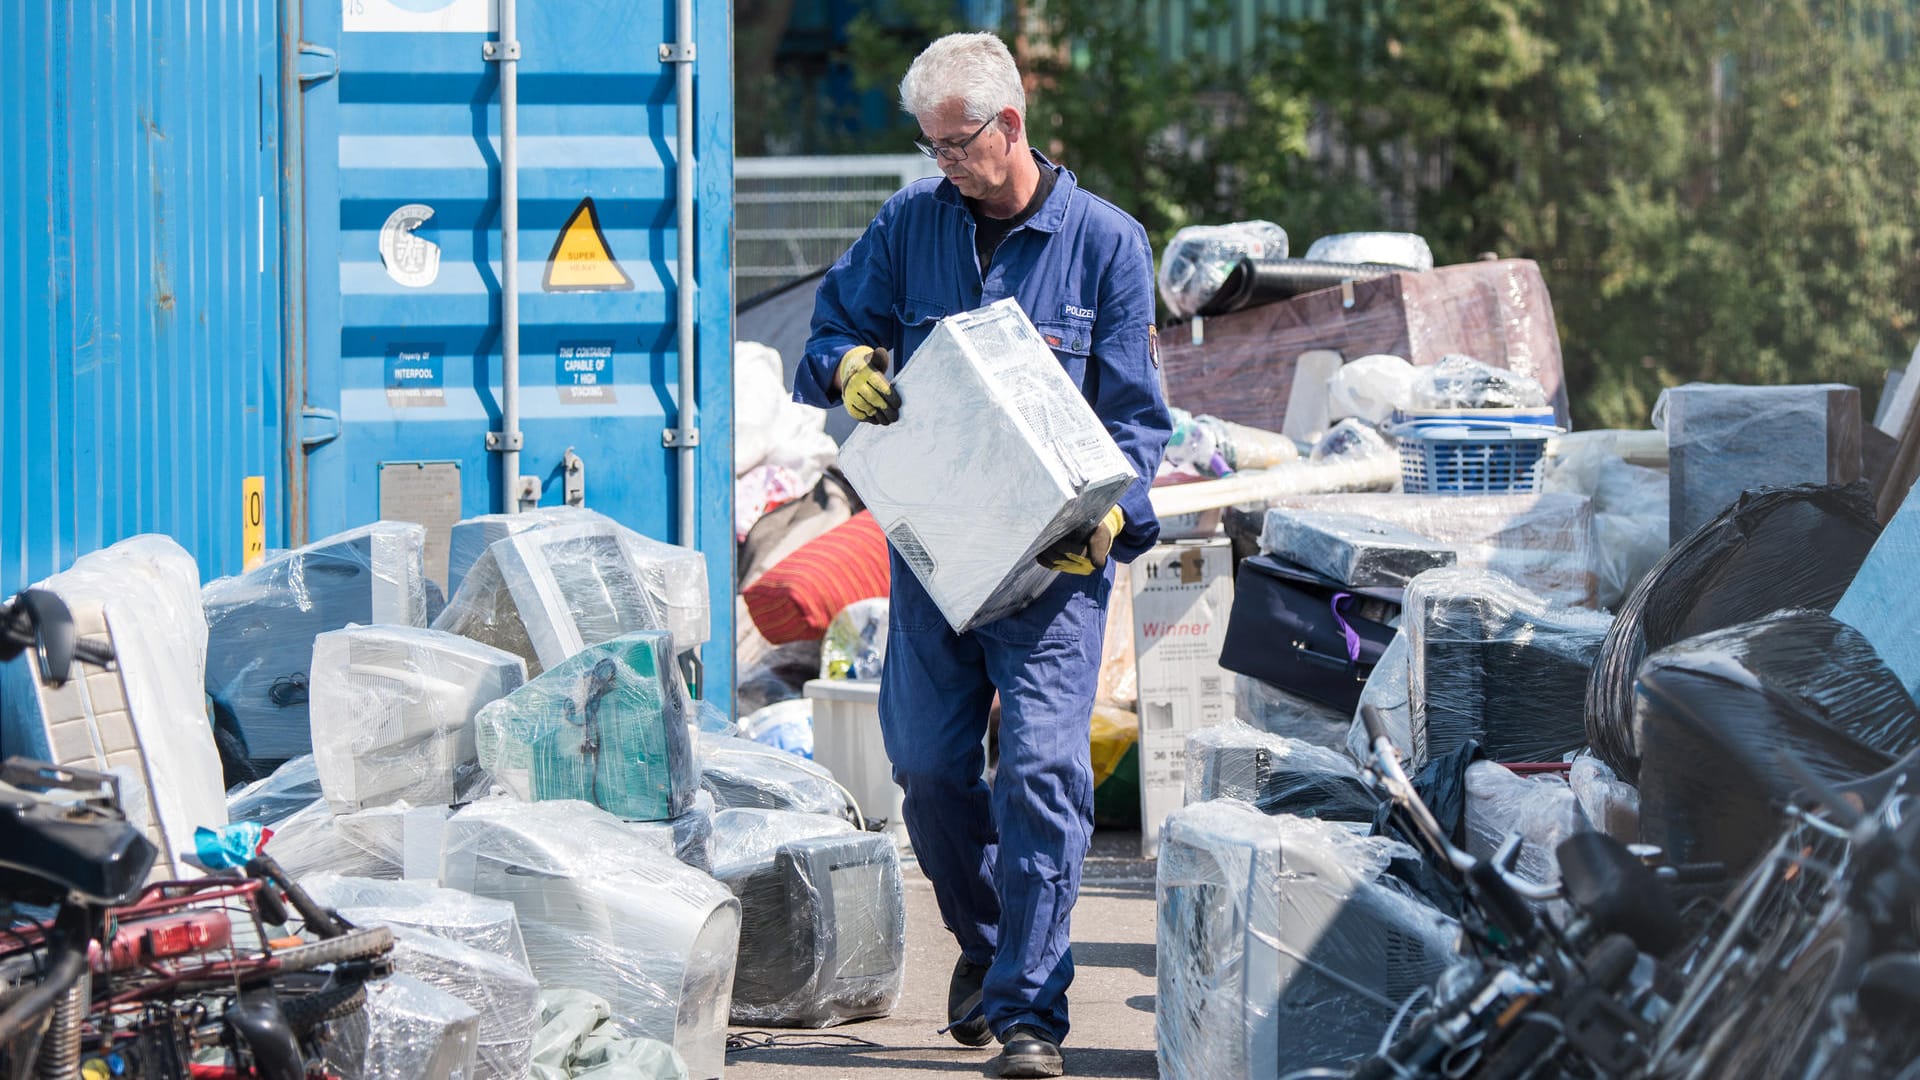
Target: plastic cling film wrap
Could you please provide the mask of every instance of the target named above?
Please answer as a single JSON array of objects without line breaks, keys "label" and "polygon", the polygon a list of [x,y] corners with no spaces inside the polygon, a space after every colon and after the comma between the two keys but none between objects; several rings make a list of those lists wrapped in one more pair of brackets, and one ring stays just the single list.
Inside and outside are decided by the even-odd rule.
[{"label": "plastic cling film wrap", "polygon": [[1340,825],[1288,816],[1267,817],[1241,802],[1221,800],[1184,807],[1165,824],[1157,871],[1157,1050],[1160,1075],[1170,1080],[1264,1078],[1307,1067],[1336,1068],[1374,1049],[1401,1003],[1437,978],[1450,959],[1458,927],[1438,912],[1380,879],[1389,860],[1408,849],[1392,841],[1355,835]]},{"label": "plastic cling film wrap", "polygon": [[635,841],[622,822],[589,803],[574,801],[523,803],[504,798],[483,800],[462,810],[447,823],[443,861],[445,885],[515,904],[535,975],[545,985],[583,989],[606,997],[623,1029],[673,1044],[696,1077],[720,1076],[740,929],[740,907],[732,895],[711,877]]},{"label": "plastic cling film wrap", "polygon": [[1308,248],[1304,258],[1311,261],[1392,266],[1421,271],[1431,270],[1434,265],[1432,252],[1426,240],[1418,234],[1376,231],[1333,234],[1318,238]]},{"label": "plastic cling film wrap", "polygon": [[1344,754],[1299,741],[1255,731],[1238,724],[1223,724],[1196,730],[1186,738],[1186,804],[1224,798],[1250,803],[1266,814],[1286,814],[1340,821],[1371,822],[1380,801]]},{"label": "plastic cling film wrap", "polygon": [[1597,754],[1626,781],[1637,782],[1640,756],[1634,725],[1634,678],[1647,654],[1699,634],[1759,618],[1781,608],[1834,609],[1880,534],[1874,507],[1863,486],[1846,488],[1804,485],[1748,492],[1713,521],[1679,542],[1649,571],[1623,603],[1592,670],[1587,696],[1588,737]]},{"label": "plastic cling film wrap", "polygon": [[1440,542],[1385,521],[1350,514],[1282,509],[1269,512],[1263,539],[1273,553],[1349,586],[1400,588],[1426,570],[1450,566],[1456,561],[1455,553]]},{"label": "plastic cling film wrap", "polygon": [[470,793],[480,782],[473,717],[481,707],[518,689],[524,680],[524,662],[515,655],[457,635],[415,627],[356,626],[319,635],[314,641],[310,707],[316,765],[329,806],[339,814],[403,800],[415,805],[452,804]]},{"label": "plastic cling film wrap", "polygon": [[1670,537],[1675,544],[1720,514],[1748,490],[1795,484],[1848,484],[1860,478],[1862,427],[1859,390],[1842,384],[1783,386],[1735,386],[1694,383],[1662,391],[1653,411],[1653,426],[1666,432],[1670,459]]},{"label": "plastic cling film wrap", "polygon": [[[417,978],[461,999],[480,1015],[476,1040],[476,1077],[512,1080],[529,1076],[534,1034],[537,1027],[539,984],[524,962],[415,928],[397,927],[392,958],[397,972]],[[355,908],[342,911],[342,915],[355,920]]]},{"label": "plastic cling film wrap", "polygon": [[1301,452],[1293,440],[1280,433],[1262,430],[1205,415],[1195,417],[1176,407],[1170,411],[1175,425],[1165,452],[1166,461],[1175,466],[1187,467],[1208,477],[1222,477],[1237,471],[1266,469],[1298,460]]},{"label": "plastic cling film wrap", "polygon": [[1346,747],[1351,758],[1357,762],[1371,762],[1373,758],[1371,743],[1358,709],[1370,706],[1380,710],[1390,742],[1403,754],[1410,757],[1412,753],[1412,711],[1410,695],[1411,654],[1409,637],[1404,624],[1388,644],[1364,686],[1347,736]]},{"label": "plastic cling film wrap", "polygon": [[[116,661],[110,670],[75,661],[66,684],[52,688],[25,671],[3,681],[9,698],[0,704],[0,742],[8,752],[64,765],[109,772],[121,778],[122,803],[131,821],[141,826],[160,852],[153,871],[166,879],[191,875],[178,856],[192,851],[195,828],[226,824],[222,766],[205,714],[206,625],[200,605],[199,571],[193,557],[169,538],[142,534],[81,556],[66,570],[38,584],[67,603],[78,639],[112,649]],[[18,664],[30,668],[36,663],[30,651]]]},{"label": "plastic cling film wrap", "polygon": [[[1592,606],[1597,588],[1592,532],[1593,515],[1589,499],[1571,494],[1449,496],[1351,493],[1313,496],[1286,496],[1272,500],[1270,510],[1304,510],[1358,515],[1385,522],[1437,541],[1454,551],[1458,569],[1494,571],[1555,603],[1576,606]],[[1263,532],[1262,548],[1269,551],[1270,538]]]},{"label": "plastic cling film wrap", "polygon": [[353,921],[416,930],[455,941],[527,966],[527,952],[512,905],[417,880],[396,881],[349,877],[327,872],[304,877],[301,883],[317,902],[349,913]]},{"label": "plastic cling film wrap", "polygon": [[296,879],[328,871],[346,876],[398,880],[406,867],[406,840],[409,814],[446,816],[445,808],[413,808],[401,802],[344,815],[333,816],[324,800],[318,800],[275,824],[267,848],[281,866]]},{"label": "plastic cling film wrap", "polygon": [[[899,421],[886,426],[862,424],[842,447],[841,466],[899,556],[907,563],[957,633],[1025,608],[1055,576],[1035,562],[1037,554],[1061,537],[1090,531],[1139,477],[1071,380],[1054,350],[1012,298],[940,321],[894,381],[904,400]],[[1055,338],[1088,331],[1047,323]],[[1015,381],[1036,387],[1033,393],[1018,393]]]},{"label": "plastic cling film wrap", "polygon": [[1780,808],[1792,793],[1805,787],[1801,773],[1782,763],[1790,759],[1829,785],[1883,770],[1920,746],[1920,709],[1862,635],[1822,611],[1785,611],[1691,637],[1648,656],[1639,669],[1634,702],[1640,752],[1641,838],[1663,847],[1675,862],[1723,861],[1736,875],[1772,841]]},{"label": "plastic cling film wrap", "polygon": [[366,1027],[346,1054],[359,1062],[358,1080],[474,1080],[483,1074],[477,1071],[476,1054],[480,1014],[459,997],[414,976],[399,973],[367,983]]},{"label": "plastic cling film wrap", "polygon": [[1586,822],[1594,828],[1624,843],[1636,842],[1639,836],[1639,794],[1635,787],[1617,778],[1613,770],[1598,758],[1587,753],[1573,759],[1569,775],[1569,782]]},{"label": "plastic cling film wrap", "polygon": [[477,717],[479,763],[506,789],[525,800],[583,799],[628,820],[666,820],[687,811],[698,782],[688,727],[690,707],[674,661],[671,636],[657,631],[628,634],[585,649],[481,710]]},{"label": "plastic cling film wrap", "polygon": [[1404,616],[1409,642],[1409,691],[1413,761],[1416,767],[1446,754],[1470,739],[1478,741],[1489,756],[1500,762],[1552,762],[1585,745],[1586,682],[1612,619],[1596,612],[1556,608],[1502,576],[1484,571],[1437,570],[1418,576],[1408,588]]},{"label": "plastic cling film wrap", "polygon": [[1545,884],[1557,883],[1560,876],[1555,852],[1561,842],[1583,827],[1575,792],[1567,782],[1556,776],[1525,778],[1494,762],[1482,760],[1469,764],[1465,774],[1467,850],[1477,858],[1490,859],[1510,835],[1518,835],[1522,841],[1515,870],[1524,878]]},{"label": "plastic cling film wrap", "polygon": [[307,710],[313,639],[319,634],[353,624],[425,626],[424,527],[415,524],[383,521],[338,534],[267,560],[241,576],[217,579],[202,590],[202,602],[209,630],[206,692],[213,700],[217,731],[261,773],[312,750]]},{"label": "plastic cling film wrap", "polygon": [[1557,437],[1550,445],[1555,451],[1544,461],[1539,490],[1589,496],[1594,514],[1594,540],[1599,606],[1614,611],[1666,552],[1669,545],[1668,509],[1669,477],[1665,470],[1628,463],[1615,453],[1615,436],[1628,433],[1600,431],[1571,433]]},{"label": "plastic cling film wrap", "polygon": [[236,789],[227,798],[227,817],[230,822],[250,821],[271,827],[323,797],[315,758],[309,754],[288,761],[266,777]]},{"label": "plastic cling film wrap", "polygon": [[1302,741],[1316,746],[1339,747],[1345,739],[1349,718],[1343,712],[1247,675],[1235,674],[1235,715],[1244,723],[1260,731]]},{"label": "plastic cling film wrap", "polygon": [[1253,220],[1221,225],[1191,226],[1178,230],[1161,255],[1158,277],[1159,292],[1167,307],[1178,316],[1191,316],[1213,298],[1242,258],[1283,259],[1288,255],[1288,238],[1284,229],[1270,221]]},{"label": "plastic cling film wrap", "polygon": [[523,657],[531,677],[592,645],[638,631],[669,631],[676,651],[688,650],[708,640],[709,622],[704,557],[699,552],[658,543],[605,518],[520,532],[495,541],[474,564],[434,628],[473,638]]},{"label": "plastic cling film wrap", "polygon": [[820,678],[873,680],[879,678],[884,665],[890,605],[887,598],[882,597],[859,601],[848,606],[835,615],[821,644]]},{"label": "plastic cling film wrap", "polygon": [[463,579],[493,543],[512,535],[551,527],[592,523],[615,524],[612,519],[585,507],[563,506],[537,507],[513,513],[486,514],[463,519],[452,526],[449,539],[449,563],[447,593],[449,598],[456,594]]},{"label": "plastic cling film wrap", "polygon": [[1360,357],[1342,366],[1328,382],[1329,418],[1335,420],[1354,418],[1370,424],[1381,425],[1390,421],[1396,412],[1410,406],[1415,368],[1400,356],[1373,354]]},{"label": "plastic cling film wrap", "polygon": [[1415,410],[1434,410],[1539,408],[1549,404],[1545,392],[1536,380],[1491,366],[1465,354],[1448,354],[1434,364],[1416,371],[1410,387],[1409,404]]},{"label": "plastic cling film wrap", "polygon": [[717,814],[714,875],[732,890],[742,904],[740,960],[735,979],[732,1013],[734,1023],[818,1027],[887,1014],[898,1002],[904,970],[905,908],[898,859],[892,840],[883,835],[855,831],[845,823],[813,814],[733,809]]},{"label": "plastic cling film wrap", "polygon": [[[754,808],[843,816],[848,812],[847,796],[824,766],[749,740],[702,733],[698,738],[697,750],[701,771],[701,786],[712,795],[719,809]],[[881,814],[878,808],[862,808],[868,813]]]},{"label": "plastic cling film wrap", "polygon": [[688,811],[669,820],[649,822],[631,821],[626,823],[629,831],[644,843],[692,868],[709,873],[713,866],[711,852],[714,833],[716,806],[710,793],[702,790],[695,792]]}]

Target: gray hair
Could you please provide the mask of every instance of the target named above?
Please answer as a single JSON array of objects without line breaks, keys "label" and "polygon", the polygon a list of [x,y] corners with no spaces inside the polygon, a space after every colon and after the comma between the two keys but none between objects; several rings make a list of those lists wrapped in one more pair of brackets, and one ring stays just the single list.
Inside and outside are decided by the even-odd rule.
[{"label": "gray hair", "polygon": [[963,102],[965,117],[982,124],[1010,106],[1025,120],[1026,100],[1020,73],[1006,45],[992,33],[953,33],[933,41],[913,62],[899,85],[903,110],[917,117],[929,114],[951,101]]}]

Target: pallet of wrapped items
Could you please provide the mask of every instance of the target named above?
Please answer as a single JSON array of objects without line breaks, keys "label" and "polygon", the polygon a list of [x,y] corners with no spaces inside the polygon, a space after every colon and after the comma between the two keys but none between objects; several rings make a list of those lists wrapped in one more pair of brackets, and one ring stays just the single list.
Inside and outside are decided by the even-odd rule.
[{"label": "pallet of wrapped items", "polygon": [[417,524],[381,521],[336,535],[268,559],[242,575],[217,579],[201,591],[208,632],[206,694],[212,699],[217,733],[231,742],[222,748],[232,772],[237,756],[248,770],[232,780],[250,780],[312,750],[309,699],[314,640],[319,634],[353,625],[425,626],[428,599],[424,569],[425,529]]},{"label": "pallet of wrapped items", "polygon": [[319,635],[314,639],[310,710],[316,766],[328,805],[339,814],[400,801],[421,805],[448,805],[468,798],[483,781],[475,739],[475,714],[484,706],[519,689],[524,680],[525,663],[516,655],[457,635],[417,627],[355,626]]},{"label": "pallet of wrapped items", "polygon": [[634,840],[623,822],[592,804],[578,801],[520,802],[503,796],[468,805],[446,823],[441,880],[447,886],[514,904],[535,975],[543,984],[587,990],[606,997],[619,1024],[630,1033],[668,1042],[680,1053],[692,1077],[720,1076],[740,932],[740,903],[716,880]]},{"label": "pallet of wrapped items", "polygon": [[1166,821],[1157,869],[1156,1026],[1159,1075],[1170,1080],[1255,1080],[1307,1068],[1338,1068],[1375,1050],[1402,1004],[1435,981],[1453,960],[1458,925],[1384,876],[1390,858],[1409,849],[1390,840],[1355,835],[1337,823],[1265,814],[1231,799],[1183,807]]},{"label": "pallet of wrapped items", "polygon": [[714,874],[741,902],[740,956],[734,982],[731,1017],[734,1023],[816,1028],[889,1014],[898,1003],[904,979],[905,905],[898,856],[892,840],[883,834],[860,831],[834,817],[774,810],[729,809],[715,816]]},{"label": "pallet of wrapped items", "polygon": [[[70,568],[37,584],[67,604],[78,639],[112,650],[116,662],[106,670],[75,662],[62,686],[48,685],[39,675],[3,680],[9,695],[0,711],[0,741],[10,754],[114,774],[130,820],[141,822],[158,851],[153,870],[157,878],[178,878],[192,873],[181,856],[193,853],[195,828],[226,824],[221,760],[206,720],[204,686],[207,632],[199,601],[199,572],[193,557],[168,537],[143,534],[79,557]],[[37,666],[33,650],[21,662]]]}]

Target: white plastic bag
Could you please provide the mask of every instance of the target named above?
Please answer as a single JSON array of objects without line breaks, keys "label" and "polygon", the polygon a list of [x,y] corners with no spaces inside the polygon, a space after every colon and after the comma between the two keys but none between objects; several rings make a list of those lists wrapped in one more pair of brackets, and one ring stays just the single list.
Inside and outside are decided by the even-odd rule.
[{"label": "white plastic bag", "polygon": [[1401,357],[1385,354],[1373,354],[1360,357],[1343,366],[1330,380],[1328,392],[1328,414],[1330,421],[1354,417],[1380,425],[1390,420],[1395,410],[1408,407],[1415,373],[1413,366]]}]

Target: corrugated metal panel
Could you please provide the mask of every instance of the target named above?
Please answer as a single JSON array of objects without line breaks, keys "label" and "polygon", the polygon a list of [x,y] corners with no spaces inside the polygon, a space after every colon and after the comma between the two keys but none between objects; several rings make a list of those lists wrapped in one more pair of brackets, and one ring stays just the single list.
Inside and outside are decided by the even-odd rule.
[{"label": "corrugated metal panel", "polygon": [[[316,440],[294,477],[304,488],[307,532],[316,537],[375,518],[395,462],[457,462],[459,514],[497,512],[500,460],[483,445],[500,418],[498,71],[482,57],[493,0],[353,0],[348,5],[318,0],[306,4],[303,38],[335,54],[339,74],[312,80],[302,95],[306,334],[292,379]],[[653,537],[688,543],[674,533],[677,478],[661,433],[677,419],[675,154],[678,122],[673,67],[659,60],[659,46],[674,39],[673,3],[660,0],[520,0],[519,9],[520,258],[522,474],[541,477],[545,506],[563,502],[561,461],[570,447],[584,460],[586,503]],[[699,3],[696,38],[697,269],[700,536],[716,598],[707,673],[714,696],[730,692],[732,624],[730,249],[732,134],[729,7]],[[631,289],[599,292],[548,292],[542,284],[556,240],[586,198]],[[438,271],[409,274],[382,254],[382,229],[406,206],[430,207],[432,217],[412,234],[437,251]],[[416,30],[424,8],[453,32]],[[606,360],[594,373],[571,372],[569,358]],[[580,373],[595,376],[592,390],[575,384]]]},{"label": "corrugated metal panel", "polygon": [[280,382],[275,3],[271,0],[231,0],[218,4],[158,0],[11,0],[0,7],[0,39],[8,43],[9,61],[0,67],[0,461],[0,589],[9,592],[66,566],[78,555],[141,531],[170,533],[197,556],[207,577],[241,568],[243,477],[266,475],[268,543],[281,543]]}]

